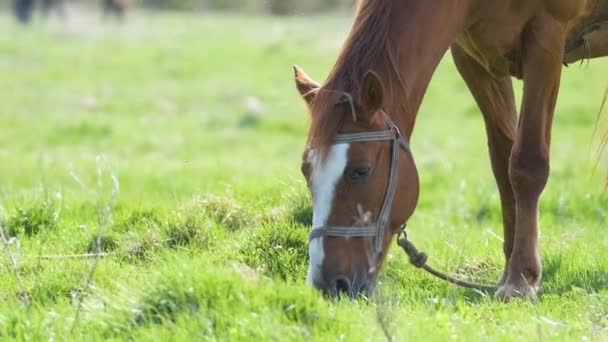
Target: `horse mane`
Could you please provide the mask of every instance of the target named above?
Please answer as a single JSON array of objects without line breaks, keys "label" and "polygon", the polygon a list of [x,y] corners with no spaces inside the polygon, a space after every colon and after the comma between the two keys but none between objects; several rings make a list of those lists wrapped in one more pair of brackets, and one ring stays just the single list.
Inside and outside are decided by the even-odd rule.
[{"label": "horse mane", "polygon": [[[346,92],[350,94],[356,99],[359,94],[363,77],[367,71],[372,70],[378,73],[383,78],[385,88],[390,90],[393,79],[399,77],[395,63],[396,57],[396,50],[395,45],[391,43],[390,35],[392,20],[391,16],[394,0],[359,0],[353,25],[346,41],[343,46],[336,63],[332,69],[325,84],[317,92],[311,104],[312,119],[308,143],[310,147],[323,148],[331,144],[337,134],[345,119],[352,117],[351,106],[343,103],[343,109],[337,108],[339,100]],[[358,108],[355,103],[353,107]]]}]

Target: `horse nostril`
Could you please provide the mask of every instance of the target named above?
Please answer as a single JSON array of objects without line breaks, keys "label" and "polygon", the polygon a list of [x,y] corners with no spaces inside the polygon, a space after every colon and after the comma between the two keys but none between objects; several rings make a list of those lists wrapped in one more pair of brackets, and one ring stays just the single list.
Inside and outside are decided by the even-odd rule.
[{"label": "horse nostril", "polygon": [[342,293],[346,294],[350,294],[351,292],[351,283],[347,278],[343,276],[338,276],[334,281],[334,285],[335,289],[338,294]]}]

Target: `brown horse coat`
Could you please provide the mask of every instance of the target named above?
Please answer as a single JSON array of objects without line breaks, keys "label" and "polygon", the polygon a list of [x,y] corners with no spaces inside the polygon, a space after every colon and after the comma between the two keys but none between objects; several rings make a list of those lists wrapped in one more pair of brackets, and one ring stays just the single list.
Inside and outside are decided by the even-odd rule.
[{"label": "brown horse coat", "polygon": [[608,1],[591,1],[588,3],[586,15],[582,16],[569,31],[566,46],[565,62],[569,63],[586,58],[591,58],[602,57],[608,55]]}]

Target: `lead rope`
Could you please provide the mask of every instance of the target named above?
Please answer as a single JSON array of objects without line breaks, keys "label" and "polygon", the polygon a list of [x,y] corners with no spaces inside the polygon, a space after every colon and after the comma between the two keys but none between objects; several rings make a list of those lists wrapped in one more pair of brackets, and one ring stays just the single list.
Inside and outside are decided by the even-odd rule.
[{"label": "lead rope", "polygon": [[425,252],[419,252],[415,246],[408,238],[404,227],[402,227],[397,236],[397,243],[404,251],[408,255],[410,263],[417,268],[422,269],[434,276],[438,278],[458,286],[471,289],[478,290],[484,292],[492,292],[497,290],[498,286],[494,285],[478,284],[458,279],[436,270],[427,264],[428,256]]}]

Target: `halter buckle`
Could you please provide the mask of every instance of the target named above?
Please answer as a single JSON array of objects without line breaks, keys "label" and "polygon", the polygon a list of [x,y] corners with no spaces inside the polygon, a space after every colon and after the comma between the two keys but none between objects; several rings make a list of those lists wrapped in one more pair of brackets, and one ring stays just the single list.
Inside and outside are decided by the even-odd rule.
[{"label": "halter buckle", "polygon": [[407,239],[407,234],[406,229],[407,227],[406,222],[399,227],[399,229],[396,234],[397,236],[397,241],[404,237]]},{"label": "halter buckle", "polygon": [[401,133],[399,129],[396,125],[393,124],[392,127],[392,129],[395,133],[395,139],[398,140],[402,137]]}]

